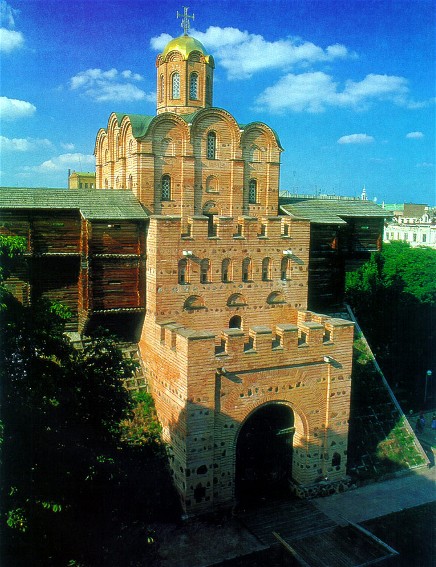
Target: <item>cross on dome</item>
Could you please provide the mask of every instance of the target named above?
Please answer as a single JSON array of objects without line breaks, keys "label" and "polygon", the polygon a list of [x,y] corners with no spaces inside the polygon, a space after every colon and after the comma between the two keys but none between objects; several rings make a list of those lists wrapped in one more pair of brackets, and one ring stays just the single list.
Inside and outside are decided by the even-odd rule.
[{"label": "cross on dome", "polygon": [[185,37],[187,35],[190,27],[190,23],[189,19],[190,19],[194,20],[195,16],[194,14],[188,16],[188,12],[189,8],[184,6],[184,12],[185,13],[181,14],[177,11],[177,18],[181,17],[182,18],[181,27],[183,28]]}]

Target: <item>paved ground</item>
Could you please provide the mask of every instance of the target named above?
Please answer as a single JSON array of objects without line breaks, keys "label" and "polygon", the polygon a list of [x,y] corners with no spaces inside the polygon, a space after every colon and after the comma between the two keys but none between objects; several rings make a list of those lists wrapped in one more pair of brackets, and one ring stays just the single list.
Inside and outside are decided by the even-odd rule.
[{"label": "paved ground", "polygon": [[374,483],[340,494],[334,495],[324,498],[317,498],[312,501],[319,509],[332,519],[339,523],[344,523],[344,521],[361,522],[405,509],[436,501],[436,467],[418,469],[414,472],[381,482]]}]

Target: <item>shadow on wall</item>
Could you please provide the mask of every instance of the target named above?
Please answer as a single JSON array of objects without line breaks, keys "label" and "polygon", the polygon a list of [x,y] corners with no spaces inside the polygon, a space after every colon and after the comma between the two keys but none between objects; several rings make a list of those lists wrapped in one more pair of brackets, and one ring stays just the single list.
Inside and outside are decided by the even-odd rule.
[{"label": "shadow on wall", "polygon": [[[324,429],[316,434],[315,443],[309,444],[301,433],[302,422],[288,401],[274,400],[259,405],[242,423],[223,413],[198,403],[189,403],[182,409],[177,420],[170,423],[163,431],[171,444],[170,461],[175,485],[182,499],[182,505],[187,512],[194,514],[239,505],[246,507],[267,500],[282,499],[294,496],[313,496],[344,491],[348,485],[345,479],[346,438],[335,436],[335,440],[331,440],[328,449],[323,449],[326,438]],[[304,485],[296,482],[294,477],[311,479]]]}]

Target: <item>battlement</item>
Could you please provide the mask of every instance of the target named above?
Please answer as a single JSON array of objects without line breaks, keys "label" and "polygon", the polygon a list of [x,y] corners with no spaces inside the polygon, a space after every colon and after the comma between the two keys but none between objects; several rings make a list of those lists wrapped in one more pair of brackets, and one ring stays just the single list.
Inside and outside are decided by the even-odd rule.
[{"label": "battlement", "polygon": [[213,222],[207,215],[196,215],[188,218],[185,222],[181,216],[171,215],[153,215],[153,219],[158,222],[159,228],[165,230],[165,225],[170,229],[172,235],[180,235],[180,239],[187,243],[191,240],[199,241],[243,239],[249,240],[256,239],[289,239],[296,234],[296,230],[310,224],[307,220],[295,219],[285,216],[263,216],[259,217],[249,216],[227,216],[213,215]]},{"label": "battlement", "polygon": [[[269,358],[279,357],[278,364],[291,364],[307,363],[309,359],[316,359],[325,356],[334,356],[337,352],[337,347],[343,343],[344,333],[348,335],[354,324],[347,320],[332,318],[307,311],[298,311],[297,324],[289,323],[281,323],[270,327],[265,325],[251,327],[245,331],[237,328],[223,329],[220,334],[205,330],[194,330],[172,322],[164,322],[156,325],[160,339],[160,345],[167,352],[166,356],[170,358],[174,356],[178,358],[186,356],[186,363],[193,348],[203,364],[222,365],[225,359],[226,366],[234,362],[236,366],[245,366],[249,358],[252,366],[254,361],[252,357]],[[263,364],[260,360],[256,364]]]}]

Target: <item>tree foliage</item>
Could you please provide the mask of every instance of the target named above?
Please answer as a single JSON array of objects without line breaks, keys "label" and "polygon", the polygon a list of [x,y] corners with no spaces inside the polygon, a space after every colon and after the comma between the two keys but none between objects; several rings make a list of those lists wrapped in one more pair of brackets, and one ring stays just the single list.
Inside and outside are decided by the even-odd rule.
[{"label": "tree foliage", "polygon": [[424,377],[427,369],[433,369],[435,362],[434,357],[435,349],[434,324],[436,312],[436,250],[428,248],[411,248],[407,243],[395,242],[385,246],[381,252],[375,254],[356,272],[347,274],[346,287],[347,301],[351,304],[387,378],[397,390],[403,404],[407,408],[418,409],[423,402]]},{"label": "tree foliage", "polygon": [[[132,410],[137,405],[124,387],[125,380],[131,376],[135,363],[124,357],[114,338],[102,329],[84,343],[81,350],[74,348],[65,335],[65,324],[68,313],[62,306],[43,301],[35,301],[29,306],[23,306],[1,285],[2,305],[0,309],[0,367],[2,500],[1,529],[4,534],[2,541],[2,564],[43,566],[75,564],[85,566],[104,564],[125,566],[140,564],[138,557],[149,565],[153,564],[153,538],[149,528],[155,497],[161,493],[150,480],[151,498],[143,484],[159,466],[162,487],[172,496],[158,433],[153,429],[153,436],[142,433],[142,441],[130,448],[128,440],[123,440],[121,423],[128,423],[134,416]],[[0,239],[0,255],[11,260],[16,259],[16,242]],[[131,546],[130,552],[120,555],[116,548],[123,542]],[[156,427],[149,418],[149,428]],[[149,401],[148,413],[153,411]]]}]

